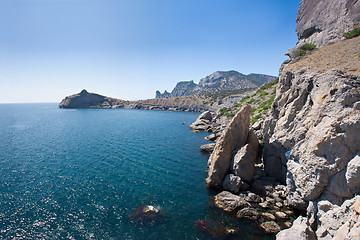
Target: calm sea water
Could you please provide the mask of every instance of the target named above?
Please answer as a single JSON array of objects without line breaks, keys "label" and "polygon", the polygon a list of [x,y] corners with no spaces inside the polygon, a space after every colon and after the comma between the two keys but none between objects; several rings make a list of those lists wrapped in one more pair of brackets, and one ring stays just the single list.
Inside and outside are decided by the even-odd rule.
[{"label": "calm sea water", "polygon": [[[208,142],[203,139],[207,134],[190,132],[188,126],[198,117],[197,113],[172,112],[162,111],[92,109],[70,110],[58,109],[56,104],[0,104],[0,239],[210,239],[194,228],[194,221],[201,219],[209,220],[212,224],[232,226],[242,231],[241,240],[257,234],[251,227],[250,223],[242,223],[208,206],[209,193],[204,184],[207,156],[200,153],[199,146]],[[164,217],[152,224],[135,224],[128,221],[128,215],[139,205],[153,205],[161,208]],[[265,236],[257,235],[258,240]]]}]

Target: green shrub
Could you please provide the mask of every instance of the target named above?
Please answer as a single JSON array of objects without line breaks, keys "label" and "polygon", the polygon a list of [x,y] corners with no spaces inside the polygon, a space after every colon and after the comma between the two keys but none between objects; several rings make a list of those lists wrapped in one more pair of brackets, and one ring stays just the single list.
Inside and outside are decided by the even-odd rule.
[{"label": "green shrub", "polygon": [[259,97],[262,98],[270,93],[263,91],[261,92],[260,93]]},{"label": "green shrub", "polygon": [[249,96],[244,96],[246,97],[242,98],[240,102],[243,103],[251,97]]},{"label": "green shrub", "polygon": [[311,43],[304,43],[301,47],[302,50],[307,51],[311,51],[315,49],[316,47],[316,45]]},{"label": "green shrub", "polygon": [[234,107],[241,107],[242,104],[238,102],[236,103],[235,103]]},{"label": "green shrub", "polygon": [[360,36],[360,27],[358,26],[356,27],[352,30],[348,32],[345,33],[344,36],[346,39],[350,39],[355,37]]},{"label": "green shrub", "polygon": [[296,55],[301,56],[305,56],[306,55],[306,51],[302,50],[300,50],[296,52]]},{"label": "green shrub", "polygon": [[258,121],[262,116],[262,114],[259,114],[251,118],[251,124],[252,124]]},{"label": "green shrub", "polygon": [[246,102],[246,103],[250,104],[254,102],[255,100],[256,99],[252,98],[250,100]]}]

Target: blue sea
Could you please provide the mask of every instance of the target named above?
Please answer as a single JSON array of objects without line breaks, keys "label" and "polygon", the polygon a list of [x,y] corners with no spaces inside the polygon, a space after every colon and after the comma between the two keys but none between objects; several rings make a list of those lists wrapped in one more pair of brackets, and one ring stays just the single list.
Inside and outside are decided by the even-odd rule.
[{"label": "blue sea", "polygon": [[[75,110],[59,109],[55,103],[47,104],[0,104],[0,239],[212,239],[209,235],[197,231],[193,224],[198,220],[206,220],[215,226],[225,225],[234,228],[240,234],[234,239],[271,239],[257,232],[250,223],[239,221],[211,207],[208,202],[208,198],[217,192],[209,192],[204,183],[208,156],[201,153],[198,148],[209,141],[203,140],[207,133],[202,132],[194,133],[187,127],[198,117],[199,113],[114,109],[79,109]],[[152,205],[161,210],[162,216],[154,222],[136,223],[129,221],[128,216],[136,208],[142,205]]]}]

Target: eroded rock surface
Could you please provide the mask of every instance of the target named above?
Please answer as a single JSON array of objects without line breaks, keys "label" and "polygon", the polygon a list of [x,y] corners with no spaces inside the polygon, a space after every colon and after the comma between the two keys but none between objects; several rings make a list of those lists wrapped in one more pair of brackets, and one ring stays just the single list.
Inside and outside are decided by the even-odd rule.
[{"label": "eroded rock surface", "polygon": [[[264,151],[264,157],[265,171],[271,176],[282,182],[286,182],[288,188],[291,193],[289,201],[294,203],[303,201],[311,201],[317,199],[323,195],[328,199],[341,203],[343,199],[355,195],[354,189],[360,185],[360,181],[351,188],[347,185],[345,173],[349,163],[356,155],[360,148],[360,112],[357,107],[360,100],[360,94],[358,89],[360,85],[360,77],[354,76],[346,76],[341,72],[334,70],[320,74],[308,71],[304,69],[296,72],[285,72],[281,74],[279,87],[271,114],[265,123],[265,138],[267,142]],[[356,169],[350,165],[349,169]]]},{"label": "eroded rock surface", "polygon": [[360,22],[360,2],[357,0],[328,0],[324,1],[314,0],[303,0],[300,4],[296,20],[297,22],[297,26],[296,31],[300,41],[306,40],[307,42],[311,42],[315,44],[319,47],[341,40],[343,37],[344,33],[352,29],[354,25]]},{"label": "eroded rock surface", "polygon": [[247,142],[250,120],[251,107],[247,105],[240,110],[231,121],[225,129],[222,135],[217,141],[214,150],[211,155],[209,160],[210,164],[207,178],[206,183],[208,187],[214,187],[221,188],[224,179],[227,172],[229,171],[232,158],[232,152],[242,146]]}]

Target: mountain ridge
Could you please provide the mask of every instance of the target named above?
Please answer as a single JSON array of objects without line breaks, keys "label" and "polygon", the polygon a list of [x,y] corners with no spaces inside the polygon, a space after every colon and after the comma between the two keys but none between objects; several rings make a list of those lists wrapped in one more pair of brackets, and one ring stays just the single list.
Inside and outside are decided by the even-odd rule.
[{"label": "mountain ridge", "polygon": [[253,73],[246,75],[238,72],[234,70],[228,71],[217,71],[199,80],[199,84],[195,84],[193,80],[189,81],[181,81],[177,83],[175,87],[170,93],[166,90],[162,93],[157,90],[156,93],[155,98],[162,98],[175,97],[189,95],[197,95],[206,93],[211,92],[217,92],[230,90],[247,89],[256,88],[265,83],[267,83],[276,79],[276,77],[264,74]]}]

